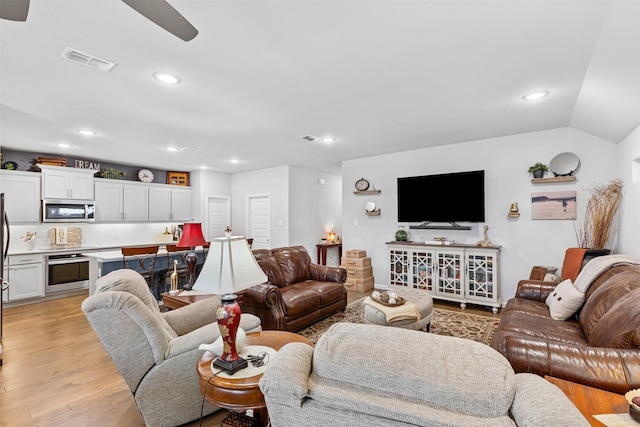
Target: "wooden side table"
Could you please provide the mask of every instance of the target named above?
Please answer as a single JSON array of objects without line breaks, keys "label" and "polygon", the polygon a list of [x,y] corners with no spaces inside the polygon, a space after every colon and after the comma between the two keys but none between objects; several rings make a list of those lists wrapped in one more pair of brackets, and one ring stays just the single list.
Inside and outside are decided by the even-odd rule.
[{"label": "wooden side table", "polygon": [[607,427],[596,419],[592,415],[606,414],[625,413],[629,413],[629,405],[623,395],[599,389],[549,376],[545,376],[546,380],[559,387],[588,421],[592,426]]},{"label": "wooden side table", "polygon": [[[207,401],[217,406],[236,412],[243,412],[252,408],[258,426],[265,427],[269,425],[269,419],[264,398],[258,384],[262,374],[244,378],[227,378],[213,375],[211,368],[211,362],[216,356],[207,350],[198,362],[197,368],[200,384],[200,390]],[[272,348],[277,351],[286,344],[293,342],[301,342],[313,346],[307,338],[294,333],[282,331],[262,331],[254,333],[247,334],[246,345],[258,345]]]},{"label": "wooden side table", "polygon": [[164,306],[169,310],[173,310],[193,303],[198,301],[212,297],[215,294],[199,295],[186,295],[182,296],[181,294],[184,290],[180,290],[178,294],[172,295],[168,292],[163,292],[161,295]]},{"label": "wooden side table", "polygon": [[339,261],[341,261],[342,255],[342,243],[328,243],[326,244],[317,244],[317,264],[326,265],[327,253],[327,249],[330,248],[337,247],[339,254]]}]

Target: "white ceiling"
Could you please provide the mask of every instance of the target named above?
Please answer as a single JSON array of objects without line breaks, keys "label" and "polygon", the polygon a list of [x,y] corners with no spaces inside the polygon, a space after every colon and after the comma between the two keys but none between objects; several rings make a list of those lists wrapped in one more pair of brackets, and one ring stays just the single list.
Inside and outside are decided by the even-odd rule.
[{"label": "white ceiling", "polygon": [[[166,32],[118,0],[32,0],[27,22],[0,21],[0,144],[7,148],[174,170],[195,170],[206,164],[211,170],[230,173],[290,164],[339,174],[343,160],[465,141],[570,126],[617,143],[640,123],[640,1],[434,1],[270,0],[257,1],[169,0],[200,32],[195,39],[187,43]],[[60,58],[66,46],[118,63],[109,74]],[[182,84],[166,87],[151,78],[154,71],[170,71],[182,77]],[[522,102],[522,95],[538,88],[552,91],[543,101]],[[301,140],[304,134],[336,136],[337,141],[329,145]],[[93,128],[99,135],[89,138],[76,134],[76,128]],[[171,145],[183,148],[178,153],[168,153],[162,148]],[[54,145],[64,141],[74,146],[64,151]],[[228,163],[231,158],[241,159],[238,165]]]}]

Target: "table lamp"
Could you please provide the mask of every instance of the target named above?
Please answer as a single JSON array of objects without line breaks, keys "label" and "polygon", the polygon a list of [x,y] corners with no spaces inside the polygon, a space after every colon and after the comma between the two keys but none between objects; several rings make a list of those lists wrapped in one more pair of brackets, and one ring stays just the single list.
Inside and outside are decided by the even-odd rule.
[{"label": "table lamp", "polygon": [[186,290],[191,290],[194,285],[195,279],[195,269],[198,261],[198,257],[194,250],[196,246],[202,246],[206,244],[206,241],[203,235],[201,227],[201,223],[185,223],[183,226],[183,230],[181,238],[176,246],[181,248],[185,247],[189,247],[190,251],[186,256],[185,261],[188,268],[188,283],[182,288]]},{"label": "table lamp", "polygon": [[213,361],[213,365],[225,370],[228,374],[232,374],[248,365],[246,360],[238,356],[236,349],[236,335],[240,320],[241,310],[239,305],[236,301],[237,297],[234,292],[240,291],[257,284],[267,282],[268,278],[257,263],[245,237],[240,236],[211,239],[208,255],[196,282],[193,287],[196,290],[221,295],[221,305],[217,308],[216,316],[223,342],[223,354]]}]

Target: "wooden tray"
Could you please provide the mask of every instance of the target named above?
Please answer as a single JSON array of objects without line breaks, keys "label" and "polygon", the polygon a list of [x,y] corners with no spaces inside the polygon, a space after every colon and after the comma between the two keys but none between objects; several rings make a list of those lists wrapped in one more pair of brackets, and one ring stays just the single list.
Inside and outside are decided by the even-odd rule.
[{"label": "wooden tray", "polygon": [[371,297],[374,301],[378,303],[386,306],[393,307],[403,305],[406,301],[403,297],[397,296],[396,298],[397,302],[395,303],[390,303],[382,301],[382,300]]}]

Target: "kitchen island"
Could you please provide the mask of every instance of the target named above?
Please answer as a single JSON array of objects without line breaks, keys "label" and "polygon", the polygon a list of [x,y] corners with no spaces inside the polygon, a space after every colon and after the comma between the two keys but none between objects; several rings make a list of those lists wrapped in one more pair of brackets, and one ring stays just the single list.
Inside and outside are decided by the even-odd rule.
[{"label": "kitchen island", "polygon": [[[89,295],[95,294],[95,284],[96,280],[112,271],[123,268],[123,258],[121,250],[114,250],[98,252],[93,252],[81,253],[89,259]],[[158,252],[155,267],[155,272],[160,272],[168,270],[167,261],[167,252],[164,245],[160,245],[160,248]],[[193,251],[198,255],[198,266],[204,262],[204,252],[202,246]]]}]

